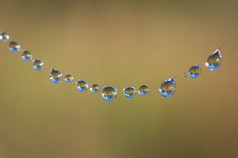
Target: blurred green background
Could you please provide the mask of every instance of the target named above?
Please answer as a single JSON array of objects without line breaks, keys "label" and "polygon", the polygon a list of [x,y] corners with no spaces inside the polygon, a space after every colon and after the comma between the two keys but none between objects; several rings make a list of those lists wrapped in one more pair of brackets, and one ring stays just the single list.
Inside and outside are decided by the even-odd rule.
[{"label": "blurred green background", "polygon": [[[8,50],[8,42],[0,41],[0,72],[1,78],[0,87],[0,158],[7,158],[173,158],[238,158],[238,97],[237,93],[238,85],[237,80],[238,56],[237,51],[238,29],[238,1],[234,0],[141,0],[137,1],[115,0],[84,0],[80,1],[64,0],[0,0],[0,29],[9,33],[11,39],[20,43],[23,49],[31,51],[34,57],[42,59],[45,64],[60,70],[64,73],[72,73],[76,79],[82,79],[105,86],[114,86],[118,88],[118,98],[112,102],[107,102],[102,99],[101,94],[94,94],[89,91],[83,93],[78,91],[73,84],[64,83],[54,85],[49,79],[49,73],[50,69],[45,67],[42,71],[38,72],[33,69],[30,62],[23,62],[20,58],[20,53],[13,53]],[[157,89],[161,82],[177,74],[177,93],[171,98],[162,98]],[[223,58],[223,66],[216,71],[210,71],[204,65],[204,59],[219,47],[224,45],[221,51]],[[122,89],[127,86],[133,86],[137,88],[143,84],[148,84],[151,89],[150,95],[144,97],[138,95],[131,100],[122,95]],[[198,63],[202,65],[202,74],[199,79],[183,78],[183,72],[193,65]]]}]

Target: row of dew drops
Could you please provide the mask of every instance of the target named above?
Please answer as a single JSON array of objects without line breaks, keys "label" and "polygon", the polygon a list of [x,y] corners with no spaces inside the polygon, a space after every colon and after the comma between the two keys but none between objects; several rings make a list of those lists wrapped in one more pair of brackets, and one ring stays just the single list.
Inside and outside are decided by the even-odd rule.
[{"label": "row of dew drops", "polygon": [[[59,83],[64,79],[66,82],[71,83],[76,83],[76,87],[79,91],[83,92],[87,90],[89,88],[91,92],[96,93],[100,92],[100,86],[97,84],[91,84],[90,88],[88,82],[83,80],[79,80],[75,82],[74,77],[70,74],[63,75],[59,70],[52,68],[50,74],[50,80],[54,83]],[[158,89],[162,96],[166,97],[170,97],[174,95],[176,91],[176,88],[175,77],[169,79],[162,82]],[[220,49],[218,49],[210,55],[207,59],[205,63],[206,67],[207,67],[211,70],[215,70],[219,68],[220,67],[222,63],[222,59],[220,51]],[[22,50],[21,55],[22,60],[27,61],[32,61],[32,65],[35,70],[39,71],[43,68],[44,64],[44,62],[39,59],[35,58],[36,59],[32,59],[32,53],[27,50]],[[101,92],[102,94],[102,98],[107,101],[112,101],[116,99],[117,95],[117,88],[108,86],[104,86],[106,87],[103,87]],[[188,73],[190,77],[194,79],[198,78],[201,74],[201,68],[198,64],[189,68]],[[123,89],[123,93],[126,97],[131,98],[132,98],[136,95],[137,91],[134,87],[130,86]],[[15,41],[10,41],[9,43],[9,47],[10,51],[14,52],[19,52],[21,48],[20,44],[19,44]],[[145,96],[149,94],[150,89],[147,85],[143,85],[139,87],[138,92],[140,95]],[[9,36],[6,32],[2,31],[0,34],[0,40],[5,41],[9,40]],[[187,73],[183,73],[185,78],[187,77]]]}]

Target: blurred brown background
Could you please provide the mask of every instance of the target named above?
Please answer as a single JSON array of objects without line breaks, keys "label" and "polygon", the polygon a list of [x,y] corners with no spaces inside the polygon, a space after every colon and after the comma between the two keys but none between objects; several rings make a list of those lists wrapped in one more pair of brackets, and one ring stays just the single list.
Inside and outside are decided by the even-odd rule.
[{"label": "blurred brown background", "polygon": [[[9,33],[11,39],[20,43],[23,49],[27,49],[32,52],[34,57],[40,58],[48,65],[60,70],[64,73],[72,73],[76,79],[80,78],[87,81],[97,83],[101,86],[114,86],[118,88],[118,98],[112,102],[107,102],[102,99],[101,94],[93,94],[89,91],[83,93],[78,91],[73,84],[64,83],[54,85],[49,79],[49,67],[38,72],[33,69],[30,62],[23,62],[20,58],[20,53],[13,53],[8,50],[8,42],[0,41],[0,72],[1,78],[0,87],[0,158],[159,158],[238,158],[238,129],[237,125],[238,117],[237,74],[238,62],[237,46],[238,34],[238,0],[165,0],[161,1],[151,0],[128,1],[118,0],[84,0],[80,1],[62,0],[0,0],[0,29]],[[216,71],[208,70],[201,61],[222,45],[223,66]],[[177,93],[171,98],[163,98],[159,93],[157,88],[163,80],[170,78],[177,74]],[[143,84],[148,84],[151,89],[150,95],[144,97],[138,95],[131,100],[122,95],[122,89],[126,86],[133,86],[137,88]],[[183,72],[199,61],[203,70],[200,79],[183,78]]]}]

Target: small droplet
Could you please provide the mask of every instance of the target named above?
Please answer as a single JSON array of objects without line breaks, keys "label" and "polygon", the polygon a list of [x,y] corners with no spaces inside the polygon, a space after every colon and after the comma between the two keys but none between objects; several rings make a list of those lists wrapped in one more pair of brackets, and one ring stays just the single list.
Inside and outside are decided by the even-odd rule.
[{"label": "small droplet", "polygon": [[137,92],[135,88],[130,86],[131,87],[127,87],[123,89],[123,93],[126,97],[131,98],[132,98],[136,95],[136,91]]},{"label": "small droplet", "polygon": [[23,52],[22,50],[21,57],[24,61],[30,61],[32,58],[32,53],[28,52],[30,51],[25,50]]},{"label": "small droplet", "polygon": [[78,80],[76,84],[77,89],[82,92],[86,91],[87,90],[89,86],[88,87],[88,82],[87,82],[83,80]]},{"label": "small droplet", "polygon": [[108,101],[112,101],[116,99],[117,95],[117,89],[114,87],[109,87],[105,86],[107,87],[103,87],[102,92],[102,96],[104,100]]},{"label": "small droplet", "polygon": [[50,74],[50,80],[54,83],[60,83],[62,81],[63,77],[62,73],[58,70],[52,68]]},{"label": "small droplet", "polygon": [[184,74],[184,78],[187,78],[187,75],[185,71]]},{"label": "small droplet", "polygon": [[90,88],[90,91],[94,93],[98,93],[100,89],[100,86],[97,84],[92,84]]},{"label": "small droplet", "polygon": [[214,70],[218,69],[221,65],[222,63],[222,59],[221,54],[219,49],[218,49],[210,55],[207,59],[206,63],[205,64],[210,70]]},{"label": "small droplet", "polygon": [[144,96],[148,94],[150,90],[150,89],[147,85],[143,85],[141,86],[140,86],[138,91],[140,95]]},{"label": "small droplet", "polygon": [[193,66],[188,70],[189,77],[190,76],[192,78],[198,78],[201,74],[201,69],[199,65],[198,64]]},{"label": "small droplet", "polygon": [[174,79],[175,78],[171,78],[162,82],[159,88],[160,93],[165,97],[170,97],[174,95],[176,91],[176,85]]},{"label": "small droplet", "polygon": [[0,34],[0,40],[5,41],[7,41],[9,39],[9,35],[5,32],[3,30]]},{"label": "small droplet", "polygon": [[67,73],[64,77],[64,80],[69,83],[73,81],[74,79],[72,75],[68,74]]},{"label": "small droplet", "polygon": [[32,62],[33,68],[38,71],[42,69],[44,65],[44,62],[38,59],[34,59]]},{"label": "small droplet", "polygon": [[12,41],[9,43],[9,47],[10,51],[15,52],[16,52],[20,51],[21,45],[20,47],[20,43],[19,45],[16,41]]}]

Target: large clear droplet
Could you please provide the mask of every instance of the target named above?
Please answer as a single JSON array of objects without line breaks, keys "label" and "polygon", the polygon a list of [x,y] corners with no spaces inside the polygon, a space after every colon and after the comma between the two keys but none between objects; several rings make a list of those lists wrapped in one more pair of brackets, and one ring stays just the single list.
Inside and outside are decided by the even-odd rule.
[{"label": "large clear droplet", "polygon": [[88,87],[88,82],[87,82],[83,80],[78,80],[76,84],[77,89],[82,92],[86,91],[87,90],[89,86]]},{"label": "large clear droplet", "polygon": [[133,98],[136,94],[137,91],[136,90],[134,87],[130,86],[131,87],[127,87],[123,89],[123,93],[126,97],[131,98]]},{"label": "large clear droplet", "polygon": [[64,77],[64,80],[69,83],[73,81],[74,79],[72,75],[68,74],[67,73]]},{"label": "large clear droplet", "polygon": [[115,87],[111,87],[105,86],[107,87],[103,87],[102,92],[102,96],[104,100],[108,101],[112,101],[116,99],[117,95],[117,89]]},{"label": "large clear droplet", "polygon": [[30,61],[32,58],[32,53],[28,52],[30,51],[25,50],[23,52],[22,50],[21,56],[22,60],[26,61]]},{"label": "large clear droplet", "polygon": [[222,59],[221,54],[219,49],[218,49],[210,55],[207,59],[206,63],[205,64],[210,70],[214,70],[218,69],[221,65],[222,63]]},{"label": "large clear droplet", "polygon": [[98,93],[100,89],[100,86],[97,84],[92,84],[90,88],[90,91],[94,93]]},{"label": "large clear droplet", "polygon": [[20,51],[21,45],[20,47],[20,43],[19,45],[16,41],[10,41],[9,46],[10,51],[15,52],[16,52]]},{"label": "large clear droplet", "polygon": [[140,86],[138,91],[140,95],[144,96],[148,94],[150,90],[150,89],[147,85],[143,85],[141,86]]},{"label": "large clear droplet", "polygon": [[60,83],[62,81],[63,77],[62,73],[58,70],[52,68],[50,74],[50,80],[54,83]]},{"label": "large clear droplet", "polygon": [[176,85],[174,79],[175,78],[171,78],[162,82],[159,88],[160,93],[165,97],[170,97],[174,95],[176,91]]},{"label": "large clear droplet", "polygon": [[38,71],[42,69],[44,65],[44,62],[38,59],[34,59],[32,62],[33,68]]},{"label": "large clear droplet", "polygon": [[201,69],[199,65],[198,64],[193,66],[188,70],[189,77],[190,76],[192,78],[198,78],[201,74]]},{"label": "large clear droplet", "polygon": [[0,40],[5,41],[7,41],[9,39],[9,35],[5,32],[3,30],[0,34]]}]

